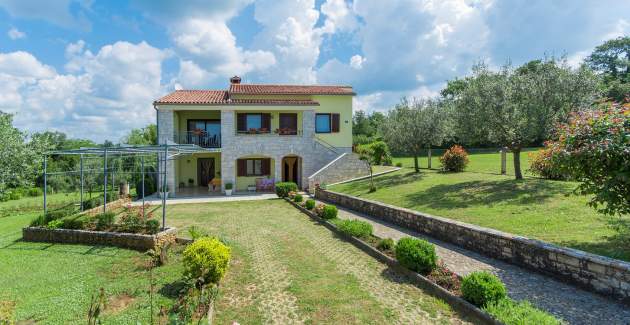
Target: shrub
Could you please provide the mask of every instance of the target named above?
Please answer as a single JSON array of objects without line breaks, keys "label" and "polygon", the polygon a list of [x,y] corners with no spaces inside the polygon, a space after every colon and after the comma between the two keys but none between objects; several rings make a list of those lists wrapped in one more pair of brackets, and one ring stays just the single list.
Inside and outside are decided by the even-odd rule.
[{"label": "shrub", "polygon": [[294,197],[294,202],[302,202],[303,200],[303,196],[300,194],[296,194]]},{"label": "shrub", "polygon": [[72,216],[66,217],[60,220],[64,223],[63,224],[62,228],[67,229],[85,229],[87,224],[89,223],[89,220],[87,215],[79,215],[77,216]]},{"label": "shrub", "polygon": [[278,196],[282,198],[284,198],[288,196],[290,192],[296,192],[298,189],[297,184],[292,182],[280,182],[275,184],[275,191]]},{"label": "shrub", "polygon": [[309,200],[306,200],[305,204],[305,208],[309,210],[312,210],[315,206],[316,203],[315,200],[311,199],[307,199]]},{"label": "shrub", "polygon": [[336,224],[341,232],[348,235],[360,238],[367,238],[373,234],[373,228],[371,224],[367,222],[359,220],[344,220]]},{"label": "shrub", "polygon": [[368,159],[375,165],[391,165],[392,159],[389,149],[387,145],[384,141],[376,141],[368,144],[358,145],[356,148],[356,152],[371,156]]},{"label": "shrub", "polygon": [[377,248],[382,251],[386,251],[391,250],[394,248],[395,244],[394,240],[390,238],[386,238],[384,239],[380,239],[377,244]]},{"label": "shrub", "polygon": [[538,309],[532,305],[527,301],[523,301],[517,302],[509,298],[505,298],[497,301],[488,303],[483,309],[502,323],[509,325],[525,324],[556,325],[564,324],[559,320],[552,315],[544,311]]},{"label": "shrub", "polygon": [[[156,192],[156,187],[154,182],[152,178],[148,177],[145,177],[144,186],[145,197],[152,194]],[[139,180],[136,184],[136,193],[138,198],[142,198],[142,189],[143,185],[142,180]]]},{"label": "shrub", "polygon": [[204,237],[195,241],[186,248],[183,253],[184,275],[190,279],[194,280],[199,284],[218,283],[225,273],[227,269],[231,253],[230,248],[217,239],[209,237]]},{"label": "shrub", "polygon": [[58,229],[62,227],[63,223],[63,221],[61,220],[53,220],[47,223],[46,228],[51,229]]},{"label": "shrub", "polygon": [[225,184],[225,190],[232,190],[233,186],[233,184],[229,182]]},{"label": "shrub", "polygon": [[46,226],[51,221],[61,219],[68,216],[73,215],[76,211],[72,208],[65,208],[46,212],[46,215],[41,215],[32,221],[30,225],[33,226]]},{"label": "shrub", "polygon": [[101,197],[95,197],[83,201],[83,208],[87,210],[87,209],[91,209],[99,206],[102,205],[103,201]]},{"label": "shrub", "polygon": [[479,272],[474,272],[466,276],[462,279],[462,284],[461,289],[463,298],[475,305],[481,307],[485,306],[489,303],[496,302],[506,297],[506,289],[503,283],[494,275],[486,271],[477,271]]},{"label": "shrub", "polygon": [[324,209],[326,206],[325,204],[321,203],[315,206],[314,210],[313,210],[316,215],[320,217],[323,217]]},{"label": "shrub", "polygon": [[111,202],[115,201],[119,199],[119,197],[118,193],[114,192],[107,192],[107,202]]},{"label": "shrub", "polygon": [[208,235],[207,232],[194,225],[189,228],[188,232],[192,240],[194,241],[200,238],[209,236]]},{"label": "shrub", "polygon": [[434,245],[425,240],[408,237],[400,239],[395,248],[395,252],[396,258],[401,265],[419,273],[427,274],[436,268],[437,262],[437,257],[435,251]]},{"label": "shrub", "polygon": [[43,190],[40,188],[34,187],[36,188],[30,188],[27,193],[29,197],[30,196],[33,197],[42,196],[43,194]]},{"label": "shrub", "polygon": [[144,228],[144,224],[141,219],[141,215],[139,215],[131,211],[126,213],[125,213],[120,217],[118,226],[120,231],[124,232],[133,233],[138,233]]},{"label": "shrub", "polygon": [[109,229],[113,226],[115,219],[115,214],[112,212],[104,212],[106,213],[102,213],[98,214],[94,217],[96,222],[95,221],[96,230],[102,230]]},{"label": "shrub", "polygon": [[557,155],[550,146],[528,154],[530,165],[529,171],[543,178],[559,180],[565,180],[569,178],[567,174],[562,171]]},{"label": "shrub", "polygon": [[398,162],[394,165],[397,167],[402,168],[403,166],[402,162]]},{"label": "shrub", "polygon": [[22,196],[19,191],[15,190],[8,192],[7,196],[8,198],[8,200],[17,200],[21,199]]},{"label": "shrub", "polygon": [[155,234],[159,232],[160,228],[160,223],[158,220],[154,219],[150,219],[145,222],[145,229],[147,233],[151,234]]},{"label": "shrub", "polygon": [[333,219],[337,217],[338,211],[337,207],[333,205],[325,205],[323,208],[322,212],[321,217],[325,219]]},{"label": "shrub", "polygon": [[443,170],[453,172],[460,172],[464,170],[466,166],[469,162],[468,153],[464,149],[464,148],[458,145],[455,145],[450,148],[440,157],[440,161],[442,165]]}]

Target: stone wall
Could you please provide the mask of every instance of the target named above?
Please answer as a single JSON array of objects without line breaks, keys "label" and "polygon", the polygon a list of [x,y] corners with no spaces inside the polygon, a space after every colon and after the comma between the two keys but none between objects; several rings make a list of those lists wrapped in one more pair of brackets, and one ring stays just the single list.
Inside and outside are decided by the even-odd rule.
[{"label": "stone wall", "polygon": [[323,167],[308,178],[309,188],[312,192],[315,188],[315,184],[330,184],[364,176],[369,175],[369,170],[365,162],[359,159],[358,155],[351,153],[344,153]]},{"label": "stone wall", "polygon": [[373,201],[358,198],[343,194],[320,189],[316,191],[316,198],[363,213],[377,218],[483,254],[547,274],[596,292],[622,300],[626,303],[630,302],[630,263],[625,262],[572,249],[553,245],[545,242],[459,222]]},{"label": "stone wall", "polygon": [[177,228],[169,228],[155,235],[107,232],[82,230],[58,229],[51,229],[36,227],[23,228],[23,240],[33,242],[48,242],[55,243],[78,244],[94,245],[113,246],[144,251],[154,248],[157,238],[168,235],[177,235]]}]

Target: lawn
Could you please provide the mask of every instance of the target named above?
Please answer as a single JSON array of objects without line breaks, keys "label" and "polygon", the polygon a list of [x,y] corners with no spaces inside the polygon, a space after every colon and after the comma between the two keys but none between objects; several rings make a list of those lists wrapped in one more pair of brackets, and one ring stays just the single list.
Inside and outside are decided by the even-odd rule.
[{"label": "lawn", "polygon": [[[26,226],[41,210],[42,196],[0,203],[0,275],[0,304],[15,306],[15,316],[17,320],[30,320],[43,324],[86,323],[88,306],[91,296],[103,287],[108,299],[109,307],[103,318],[105,324],[131,324],[139,321],[144,324],[149,323],[150,312],[149,297],[149,273],[146,267],[147,258],[145,254],[129,250],[107,247],[20,242],[22,227]],[[168,265],[155,270],[154,275],[157,290],[181,277],[182,270],[179,263],[174,262]],[[57,194],[48,196],[51,209],[78,201],[74,194]],[[166,289],[163,294],[157,292],[154,296],[156,306],[172,304],[172,296]]]},{"label": "lawn", "polygon": [[[331,190],[407,208],[507,232],[539,239],[556,244],[628,261],[630,260],[630,248],[616,237],[616,233],[608,225],[608,217],[599,214],[587,205],[588,197],[573,195],[572,191],[577,183],[553,181],[530,177],[517,181],[511,176],[480,172],[444,173],[434,170],[423,169],[418,175],[410,168],[404,168],[400,171],[376,177],[374,182],[378,190],[369,194],[369,181],[365,180],[330,186]],[[477,168],[482,170],[490,164],[489,154],[481,154],[481,157],[471,156],[471,165],[477,161]]]},{"label": "lawn", "polygon": [[241,324],[275,323],[280,324],[300,323],[317,324],[323,323],[334,324],[444,323],[461,322],[458,315],[452,311],[447,304],[426,294],[408,282],[406,278],[396,273],[352,245],[338,238],[326,228],[316,223],[282,200],[268,200],[168,206],[168,223],[181,229],[181,235],[186,235],[188,227],[195,225],[228,242],[233,250],[233,259],[226,277],[222,283],[221,293],[218,301],[216,318],[219,324],[230,324],[234,319]]},{"label": "lawn", "polygon": [[[500,154],[499,149],[465,149],[470,153],[469,158],[470,162],[466,170],[472,172],[500,174],[501,166]],[[538,148],[526,148],[520,153],[522,171],[524,175],[531,175],[528,170],[529,164],[528,153],[538,150]],[[439,157],[444,153],[445,149],[434,149],[432,152],[432,168],[437,169],[441,168]],[[397,157],[393,159],[393,163],[402,163],[404,167],[414,167],[414,161],[412,157]],[[507,153],[507,174],[514,175],[513,160],[513,154]],[[427,168],[428,160],[426,153],[423,153],[419,160],[419,164],[421,168]]]}]

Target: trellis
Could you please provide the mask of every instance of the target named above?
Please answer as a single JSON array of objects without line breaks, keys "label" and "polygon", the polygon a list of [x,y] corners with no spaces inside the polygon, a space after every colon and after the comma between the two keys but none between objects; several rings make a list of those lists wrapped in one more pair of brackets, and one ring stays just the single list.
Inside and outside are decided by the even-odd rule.
[{"label": "trellis", "polygon": [[[197,153],[213,152],[217,150],[205,148],[192,144],[164,144],[162,145],[146,145],[140,146],[126,145],[107,147],[97,147],[52,151],[44,154],[43,165],[43,206],[44,214],[47,215],[47,195],[48,177],[54,175],[79,174],[80,178],[80,210],[83,211],[84,205],[84,178],[85,172],[101,171],[101,169],[84,170],[84,160],[91,158],[97,159],[102,158],[103,164],[102,172],[103,176],[103,212],[106,212],[107,204],[108,170],[108,157],[117,156],[120,158],[129,156],[140,157],[141,165],[140,171],[142,184],[142,205],[145,206],[145,158],[156,156],[157,160],[158,191],[166,191],[167,187],[167,176],[168,170],[167,165],[169,160],[176,160],[179,156]],[[80,155],[80,161],[79,170],[72,171],[50,172],[47,171],[47,158],[53,155]],[[162,195],[162,229],[166,228],[166,195]],[[112,186],[114,186],[114,172],[111,172]],[[128,174],[137,174],[137,172],[124,172]]]}]

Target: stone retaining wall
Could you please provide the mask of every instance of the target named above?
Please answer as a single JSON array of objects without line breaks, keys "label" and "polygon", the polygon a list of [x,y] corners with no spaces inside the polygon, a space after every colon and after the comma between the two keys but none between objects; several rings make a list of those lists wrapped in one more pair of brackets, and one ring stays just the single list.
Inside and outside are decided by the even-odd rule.
[{"label": "stone retaining wall", "polygon": [[308,177],[308,188],[312,191],[314,190],[316,184],[330,184],[364,176],[369,175],[369,170],[365,162],[360,160],[357,154],[351,153],[344,153],[323,167],[312,175]]},{"label": "stone retaining wall", "polygon": [[177,228],[169,228],[154,235],[109,232],[81,230],[59,229],[51,229],[36,227],[23,228],[23,240],[33,242],[44,242],[74,244],[113,246],[144,251],[154,248],[157,238],[168,235],[177,235]]},{"label": "stone retaining wall", "polygon": [[318,199],[357,211],[368,215],[430,236],[489,256],[544,273],[585,288],[630,303],[630,263],[551,244],[532,239],[434,216],[402,208],[326,190],[318,189],[315,194]]}]

